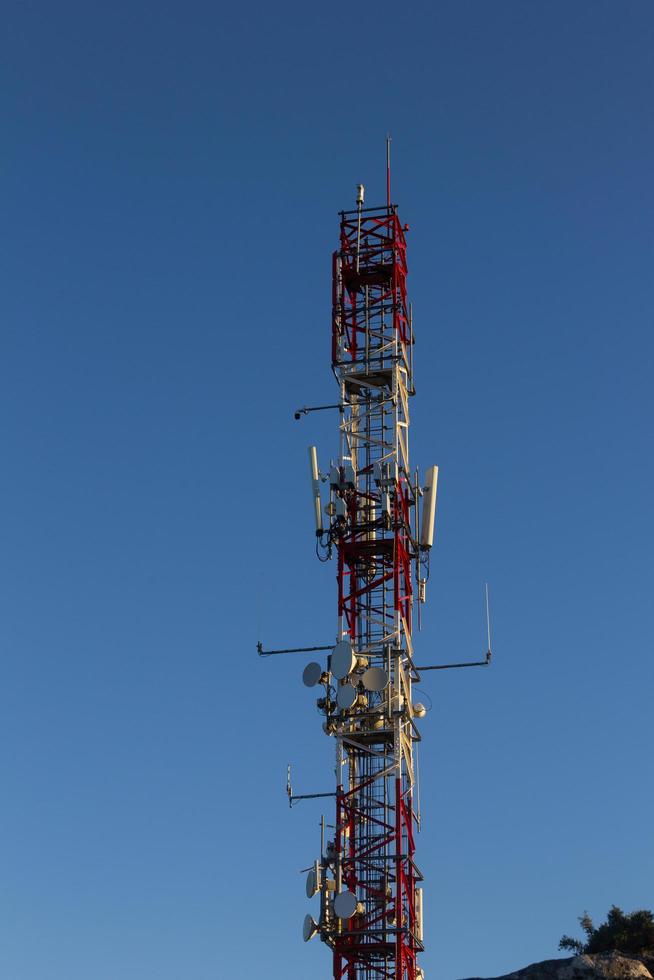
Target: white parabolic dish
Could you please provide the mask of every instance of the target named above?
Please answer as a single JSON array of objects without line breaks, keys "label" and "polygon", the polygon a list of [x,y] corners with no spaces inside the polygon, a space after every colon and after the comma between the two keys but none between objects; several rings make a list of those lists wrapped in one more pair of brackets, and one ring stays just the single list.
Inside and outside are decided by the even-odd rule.
[{"label": "white parabolic dish", "polygon": [[348,919],[352,917],[356,911],[357,905],[357,900],[354,894],[349,891],[345,891],[338,894],[334,900],[334,910],[337,916],[341,919]]},{"label": "white parabolic dish", "polygon": [[385,670],[379,667],[372,667],[368,668],[364,673],[362,679],[363,684],[366,689],[372,692],[376,692],[384,690],[388,684],[388,676]]},{"label": "white parabolic dish", "polygon": [[330,668],[333,675],[339,680],[346,678],[354,668],[356,664],[356,659],[351,645],[347,640],[342,640],[335,646],[331,655],[331,664]]},{"label": "white parabolic dish", "polygon": [[320,664],[316,662],[311,662],[304,668],[303,675],[303,682],[306,687],[313,687],[318,683],[322,674],[322,668]]},{"label": "white parabolic dish", "polygon": [[306,915],[304,919],[302,931],[304,941],[307,942],[314,936],[318,928],[317,924],[311,915]]},{"label": "white parabolic dish", "polygon": [[337,693],[337,702],[338,706],[341,710],[345,710],[351,708],[356,700],[357,696],[357,691],[351,684],[346,684],[339,687]]}]

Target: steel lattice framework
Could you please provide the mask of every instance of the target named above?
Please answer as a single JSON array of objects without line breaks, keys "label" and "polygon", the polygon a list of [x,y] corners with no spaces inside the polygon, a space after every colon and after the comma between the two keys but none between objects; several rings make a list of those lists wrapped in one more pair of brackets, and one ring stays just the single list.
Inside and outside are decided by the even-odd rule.
[{"label": "steel lattice framework", "polygon": [[[309,450],[318,557],[325,561],[337,557],[338,623],[336,645],[265,651],[258,642],[260,656],[329,650],[326,666],[314,661],[305,667],[303,678],[306,687],[323,686],[324,694],[316,700],[325,733],[336,741],[335,792],[293,795],[289,772],[287,788],[290,804],[302,799],[335,796],[336,808],[333,839],[326,841],[323,816],[320,855],[307,875],[307,897],[320,896],[320,918],[306,915],[302,932],[306,941],[318,933],[333,953],[333,980],[424,980],[418,957],[424,948],[422,876],[415,860],[415,836],[420,827],[417,787],[416,750],[420,737],[417,722],[427,711],[413,700],[413,686],[423,671],[490,665],[491,645],[488,586],[486,590],[487,653],[484,660],[417,666],[414,660],[412,626],[416,604],[424,602],[434,528],[438,466],[428,468],[424,487],[409,462],[409,400],[415,393],[413,378],[413,322],[407,295],[406,225],[402,225],[390,196],[390,137],[387,141],[387,205],[380,208],[363,208],[363,186],[359,184],[356,210],[340,212],[340,244],[333,256],[331,363],[340,392],[337,404],[298,409],[294,417],[324,409],[339,409],[339,455],[326,473],[319,472],[316,447]],[[329,501],[323,511],[322,482],[329,483]]]},{"label": "steel lattice framework", "polygon": [[413,661],[412,630],[414,598],[423,598],[422,563],[427,561],[428,546],[421,546],[418,511],[422,492],[409,460],[409,398],[414,394],[412,318],[407,298],[406,227],[400,223],[395,205],[364,209],[361,202],[355,211],[341,212],[339,249],[333,255],[332,367],[340,390],[340,451],[329,472],[328,527],[317,530],[319,550],[326,557],[336,553],[338,572],[338,641],[320,678],[326,693],[317,703],[325,716],[324,729],[336,742],[336,817],[334,839],[329,841],[310,875],[307,894],[320,893],[320,921],[305,923],[305,939],[316,931],[333,952],[333,980],[416,980],[423,975],[416,960],[422,948],[422,877],[413,857],[418,819],[414,804],[414,745],[420,738],[416,720],[425,710],[412,702],[412,684],[417,678]]}]

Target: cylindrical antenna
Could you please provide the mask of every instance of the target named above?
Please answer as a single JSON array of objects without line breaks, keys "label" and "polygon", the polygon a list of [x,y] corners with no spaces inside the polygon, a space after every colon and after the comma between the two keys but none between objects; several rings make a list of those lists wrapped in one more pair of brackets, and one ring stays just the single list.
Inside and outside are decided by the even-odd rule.
[{"label": "cylindrical antenna", "polygon": [[391,205],[391,161],[390,150],[391,138],[390,134],[387,134],[386,141],[386,164],[387,186],[387,205],[389,209]]}]

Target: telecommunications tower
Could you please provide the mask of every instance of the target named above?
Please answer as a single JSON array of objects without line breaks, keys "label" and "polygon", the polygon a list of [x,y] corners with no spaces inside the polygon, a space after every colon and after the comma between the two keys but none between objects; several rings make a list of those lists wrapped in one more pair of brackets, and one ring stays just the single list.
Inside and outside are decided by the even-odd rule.
[{"label": "telecommunications tower", "polygon": [[[424,947],[422,874],[414,856],[420,818],[417,811],[415,746],[420,740],[418,723],[427,710],[414,700],[413,687],[421,671],[468,664],[417,667],[414,659],[413,626],[417,604],[424,602],[434,530],[438,468],[432,465],[421,480],[409,460],[409,401],[415,393],[413,375],[413,322],[407,295],[407,232],[390,197],[390,171],[387,154],[387,201],[384,207],[364,207],[364,187],[359,184],[355,210],[340,212],[340,243],[333,256],[331,364],[338,386],[337,404],[299,409],[295,417],[323,408],[339,409],[339,455],[324,472],[319,469],[316,447],[308,449],[318,556],[323,560],[336,559],[338,588],[336,645],[307,648],[327,652],[323,661],[308,663],[303,674],[304,685],[321,690],[317,701],[325,733],[334,740],[336,784],[334,792],[294,795],[288,778],[289,802],[319,796],[335,796],[335,820],[327,840],[323,818],[320,856],[309,871],[305,891],[320,904],[304,921],[304,940],[317,936],[332,950],[334,980],[422,980],[418,958]],[[301,650],[265,651],[258,645],[261,656]]]}]

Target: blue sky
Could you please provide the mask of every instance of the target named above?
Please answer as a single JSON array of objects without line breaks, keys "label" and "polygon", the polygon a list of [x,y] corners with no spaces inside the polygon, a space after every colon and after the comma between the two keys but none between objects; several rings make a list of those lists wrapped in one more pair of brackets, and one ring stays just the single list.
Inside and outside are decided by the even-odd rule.
[{"label": "blue sky", "polygon": [[600,919],[611,904],[651,908],[652,460],[653,67],[654,11],[647,1],[364,3],[354,8],[297,4],[6,2],[3,17],[1,441],[0,745],[1,807],[0,974],[13,980],[210,980],[241,974],[289,979],[331,975],[328,951],[299,937],[309,905],[299,873],[317,856],[319,803],[285,806],[285,766],[292,760],[298,792],[331,789],[332,749],[301,679],[302,657],[258,662],[254,645],[328,644],[335,634],[335,569],[315,561],[305,446],[316,441],[324,462],[337,450],[335,420],[326,413],[294,422],[294,408],[334,398],[329,362],[330,254],[337,240],[337,210],[351,206],[360,180],[371,204],[384,200],[384,134],[393,133],[393,196],[409,225],[410,289],[415,311],[417,396],[412,403],[412,461],[440,466],[437,538],[419,648],[422,662],[475,657],[484,651],[483,581],[491,582],[495,659],[492,669],[424,676],[433,708],[423,723],[421,865],[425,874],[426,975],[443,979],[496,975],[557,953],[557,941],[585,908]]}]

